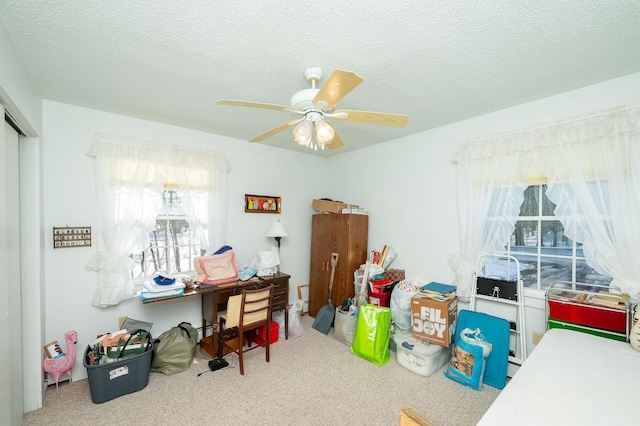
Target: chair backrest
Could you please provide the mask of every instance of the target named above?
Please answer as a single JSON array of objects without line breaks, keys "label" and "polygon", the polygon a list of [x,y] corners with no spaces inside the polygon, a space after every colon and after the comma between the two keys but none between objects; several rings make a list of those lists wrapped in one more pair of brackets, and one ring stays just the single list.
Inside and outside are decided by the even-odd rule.
[{"label": "chair backrest", "polygon": [[272,299],[274,284],[261,289],[251,290],[243,289],[242,294],[230,297],[227,304],[226,327],[236,327],[242,322],[243,327],[259,322],[265,321],[271,315]]}]

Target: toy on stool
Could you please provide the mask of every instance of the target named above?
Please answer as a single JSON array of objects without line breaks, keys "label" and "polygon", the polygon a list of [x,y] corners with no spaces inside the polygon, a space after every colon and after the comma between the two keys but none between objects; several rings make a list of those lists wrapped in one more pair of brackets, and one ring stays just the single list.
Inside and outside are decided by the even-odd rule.
[{"label": "toy on stool", "polygon": [[73,330],[69,330],[64,335],[67,346],[67,353],[58,358],[45,358],[43,361],[43,367],[44,371],[52,375],[56,384],[56,392],[58,389],[58,383],[61,375],[66,374],[69,376],[71,384],[71,377],[72,369],[75,363],[76,359],[75,349],[74,345],[77,341],[77,333]]}]

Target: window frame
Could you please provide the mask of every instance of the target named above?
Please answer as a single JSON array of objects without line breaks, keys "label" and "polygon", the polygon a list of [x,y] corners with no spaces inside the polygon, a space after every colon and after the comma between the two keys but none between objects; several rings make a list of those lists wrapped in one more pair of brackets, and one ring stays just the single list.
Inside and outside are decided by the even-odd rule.
[{"label": "window frame", "polygon": [[[135,265],[130,272],[130,279],[133,285],[137,288],[154,277],[158,272],[163,271],[176,275],[194,275],[193,258],[197,257],[193,252],[202,252],[201,242],[188,220],[187,214],[182,209],[182,203],[184,198],[184,192],[174,188],[165,188],[160,195],[162,200],[162,206],[156,217],[156,228],[143,238],[145,242],[141,242],[142,250],[138,252],[128,254]],[[176,247],[166,233],[171,227],[170,221],[183,221],[187,223],[187,234],[188,244],[181,243],[180,236]],[[146,269],[142,262],[142,254],[153,250],[158,250],[158,257],[162,258],[160,251],[165,253],[164,259],[160,265],[161,269],[157,269],[149,274],[143,275]],[[189,254],[188,269],[178,271],[175,267],[175,247],[188,249]],[[156,232],[164,232],[163,246],[154,247],[151,240],[151,235]],[[161,221],[165,221],[165,227],[160,226]]]},{"label": "window frame", "polygon": [[[554,261],[552,259],[569,260],[571,264],[570,281],[576,283],[578,274],[578,266],[584,263],[588,266],[584,254],[579,255],[579,246],[583,243],[567,238],[571,243],[571,254],[544,254],[545,249],[542,230],[544,222],[559,222],[562,226],[564,236],[564,226],[562,223],[561,218],[553,214],[553,209],[556,206],[546,197],[547,183],[538,183],[527,186],[524,192],[536,187],[540,189],[537,192],[537,215],[522,215],[523,206],[526,201],[526,196],[521,207],[521,212],[514,226],[515,228],[505,247],[505,254],[515,257],[520,262],[522,278],[522,264],[530,264],[535,260],[535,270],[536,280],[535,285],[527,285],[523,278],[524,290],[527,295],[534,295],[538,297],[543,297],[546,292],[555,281],[568,281],[566,280],[554,280],[544,285],[542,274],[542,267],[546,260]],[[517,249],[526,246],[515,246],[512,242],[515,233],[519,222],[536,222],[536,234],[535,253],[529,253],[523,250]],[[551,215],[543,214],[546,205],[551,205]],[[532,259],[528,262],[522,259]],[[610,282],[612,277],[608,277]],[[597,273],[604,277],[605,275]]]}]

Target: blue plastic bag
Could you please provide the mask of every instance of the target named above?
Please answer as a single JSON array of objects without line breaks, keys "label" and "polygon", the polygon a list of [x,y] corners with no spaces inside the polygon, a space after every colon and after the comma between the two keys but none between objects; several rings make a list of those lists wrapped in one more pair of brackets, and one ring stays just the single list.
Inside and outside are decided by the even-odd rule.
[{"label": "blue plastic bag", "polygon": [[460,332],[460,339],[457,339],[450,364],[444,371],[445,376],[466,386],[476,390],[482,390],[483,384],[483,377],[487,359],[491,351],[491,346],[486,341],[482,335],[480,329],[473,330],[466,328]]}]

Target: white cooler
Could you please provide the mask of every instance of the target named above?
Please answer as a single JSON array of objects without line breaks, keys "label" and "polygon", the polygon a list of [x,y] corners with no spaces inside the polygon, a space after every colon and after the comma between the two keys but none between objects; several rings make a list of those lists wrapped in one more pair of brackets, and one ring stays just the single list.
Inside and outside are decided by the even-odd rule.
[{"label": "white cooler", "polygon": [[451,357],[451,348],[432,344],[415,339],[408,334],[395,334],[394,339],[396,346],[396,352],[397,360],[400,365],[417,374],[424,376],[429,376],[436,372],[447,364]]}]

